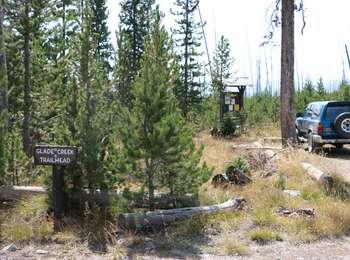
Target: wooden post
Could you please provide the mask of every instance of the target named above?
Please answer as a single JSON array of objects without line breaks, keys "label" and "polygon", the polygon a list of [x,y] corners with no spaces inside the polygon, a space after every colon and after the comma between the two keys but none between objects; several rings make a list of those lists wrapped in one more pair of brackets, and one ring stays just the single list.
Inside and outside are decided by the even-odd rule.
[{"label": "wooden post", "polygon": [[54,210],[53,208],[54,216],[54,232],[56,232],[60,231],[61,227],[61,220],[63,215],[64,209],[64,194],[63,190],[64,184],[64,180],[63,176],[64,172],[64,167],[62,166],[53,165],[53,177],[52,184],[53,198],[53,202]]}]

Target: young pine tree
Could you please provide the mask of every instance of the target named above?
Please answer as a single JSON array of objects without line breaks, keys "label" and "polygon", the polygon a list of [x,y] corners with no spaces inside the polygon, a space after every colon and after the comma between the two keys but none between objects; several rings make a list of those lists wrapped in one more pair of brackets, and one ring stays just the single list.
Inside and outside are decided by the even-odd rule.
[{"label": "young pine tree", "polygon": [[175,97],[173,93],[174,81],[173,58],[171,54],[171,44],[167,33],[160,23],[160,15],[158,11],[152,26],[150,35],[146,42],[145,52],[142,59],[140,73],[134,84],[133,94],[134,98],[133,107],[130,112],[126,112],[123,125],[127,126],[121,130],[121,138],[131,160],[136,161],[136,168],[142,181],[147,185],[149,193],[150,210],[154,210],[154,191],[159,186],[168,187],[173,194],[196,190],[202,182],[206,181],[210,173],[206,168],[199,167],[200,152],[195,149],[192,132],[177,108]]}]

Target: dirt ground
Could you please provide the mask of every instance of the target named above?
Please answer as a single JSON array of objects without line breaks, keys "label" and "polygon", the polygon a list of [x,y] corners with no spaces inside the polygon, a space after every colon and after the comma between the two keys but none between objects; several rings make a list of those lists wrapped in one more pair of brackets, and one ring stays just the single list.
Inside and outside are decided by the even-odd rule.
[{"label": "dirt ground", "polygon": [[[118,247],[110,248],[108,253],[100,253],[90,251],[87,245],[65,245],[52,243],[45,245],[36,245],[16,246],[16,251],[0,251],[0,260],[29,259],[350,259],[350,237],[346,237],[341,239],[325,240],[311,243],[295,244],[288,242],[276,242],[261,246],[257,244],[250,247],[246,256],[233,256],[218,255],[211,254],[209,246],[198,247],[195,253],[184,252],[180,250],[176,249],[165,252],[157,252],[157,247],[153,248],[150,243],[148,252],[129,252],[121,250]],[[6,246],[0,244],[1,249]]]},{"label": "dirt ground", "polygon": [[326,150],[326,160],[328,165],[327,168],[328,171],[333,172],[343,177],[346,181],[350,183],[350,146],[348,145],[341,149],[334,149]]}]

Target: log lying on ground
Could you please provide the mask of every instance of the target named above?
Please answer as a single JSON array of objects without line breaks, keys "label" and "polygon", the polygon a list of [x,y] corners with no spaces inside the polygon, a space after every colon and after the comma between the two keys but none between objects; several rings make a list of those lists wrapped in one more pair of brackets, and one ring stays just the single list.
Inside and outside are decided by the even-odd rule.
[{"label": "log lying on ground", "polygon": [[3,200],[18,200],[23,197],[30,195],[46,194],[47,193],[46,189],[42,187],[30,186],[1,186],[0,189],[0,199]]},{"label": "log lying on ground", "polygon": [[223,203],[210,206],[192,207],[175,209],[167,210],[159,210],[151,212],[143,213],[129,213],[121,214],[118,219],[118,227],[123,230],[157,230],[177,221],[185,220],[198,215],[203,214],[209,214],[222,211],[229,210],[233,211],[242,209],[245,203],[246,202],[244,198],[233,198]]},{"label": "log lying on ground", "polygon": [[306,172],[309,175],[317,181],[324,185],[326,185],[326,187],[330,187],[334,181],[332,176],[318,169],[309,163],[303,162],[302,165],[303,168]]},{"label": "log lying on ground", "polygon": [[[89,202],[107,206],[110,202],[112,200],[117,197],[122,195],[122,191],[114,190],[107,191],[105,190],[97,190],[91,191],[87,189],[73,193],[70,198],[74,202]],[[47,190],[43,187],[29,186],[0,186],[0,200],[18,200],[24,197],[41,194],[47,194]],[[192,206],[196,206],[197,204],[194,194],[186,194],[180,197],[176,198],[166,193],[160,193],[155,192],[155,204],[157,208],[165,209],[173,207],[174,202],[181,205]],[[133,203],[133,207],[140,208],[149,208],[148,196],[146,192],[143,197],[136,198]]]}]

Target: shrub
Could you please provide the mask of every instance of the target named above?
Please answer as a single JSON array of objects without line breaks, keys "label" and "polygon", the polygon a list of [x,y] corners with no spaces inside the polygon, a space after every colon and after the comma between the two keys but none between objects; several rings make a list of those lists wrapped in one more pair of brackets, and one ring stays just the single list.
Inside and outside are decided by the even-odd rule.
[{"label": "shrub", "polygon": [[284,174],[282,173],[284,172],[279,171],[276,176],[274,180],[273,185],[276,189],[284,190],[286,187],[286,178]]},{"label": "shrub", "polygon": [[282,237],[279,234],[267,229],[258,229],[250,232],[249,235],[251,240],[256,242],[260,244],[265,244],[272,241],[283,241]]},{"label": "shrub", "polygon": [[233,167],[234,169],[238,169],[242,170],[245,174],[249,174],[250,172],[250,166],[248,161],[245,157],[241,156],[237,156],[233,161],[229,166],[229,167]]},{"label": "shrub", "polygon": [[244,256],[249,254],[249,250],[248,246],[244,244],[239,241],[228,235],[222,240],[221,245],[221,246],[225,253],[229,255],[235,255]]}]

